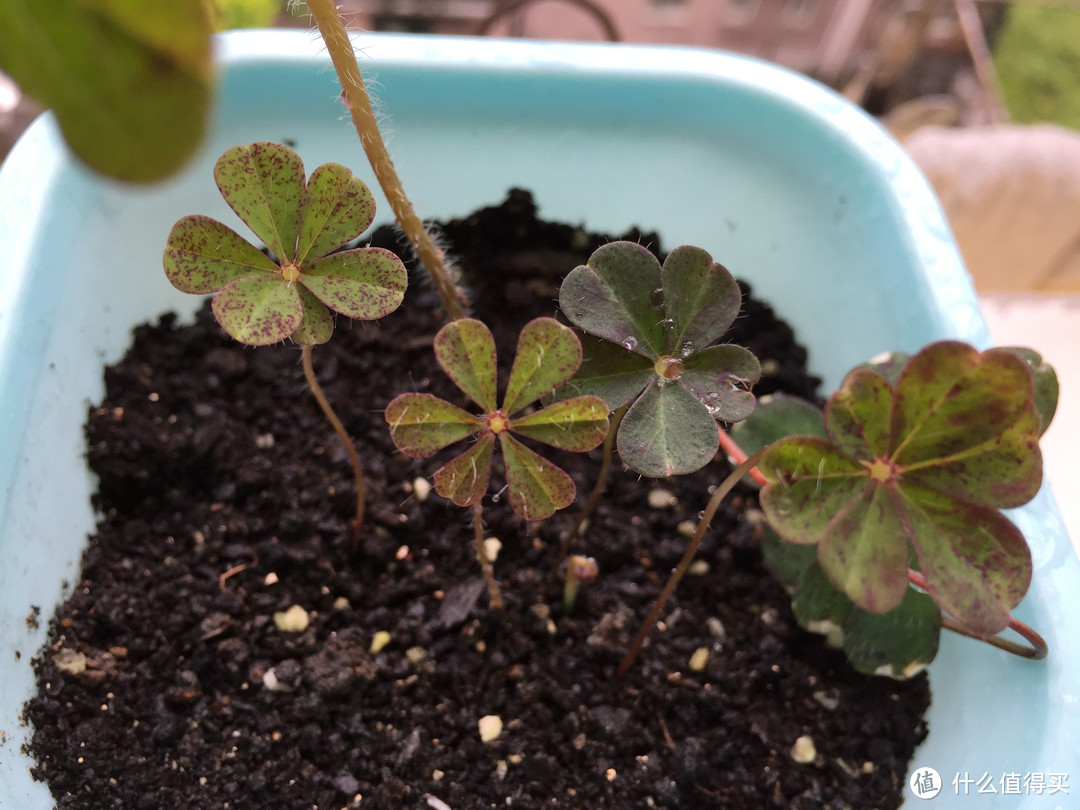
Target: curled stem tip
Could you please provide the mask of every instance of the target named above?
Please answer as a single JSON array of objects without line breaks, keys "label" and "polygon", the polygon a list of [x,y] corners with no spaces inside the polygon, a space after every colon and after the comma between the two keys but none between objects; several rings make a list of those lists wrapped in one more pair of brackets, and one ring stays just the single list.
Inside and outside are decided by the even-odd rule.
[{"label": "curled stem tip", "polygon": [[[1043,660],[1048,654],[1048,644],[1039,633],[1025,623],[1010,615],[1007,629],[1011,629],[1027,641],[1029,645],[1023,645],[996,635],[986,635],[972,632],[955,619],[942,613],[942,627],[956,633],[991,645],[1017,656],[1033,660]],[[922,590],[926,591],[926,580],[920,572],[908,568],[908,582]]]}]

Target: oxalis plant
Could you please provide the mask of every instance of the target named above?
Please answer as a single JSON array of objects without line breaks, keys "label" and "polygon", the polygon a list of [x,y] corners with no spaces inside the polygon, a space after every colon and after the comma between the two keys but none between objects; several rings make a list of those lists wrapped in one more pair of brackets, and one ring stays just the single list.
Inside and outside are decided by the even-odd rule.
[{"label": "oxalis plant", "polygon": [[597,396],[577,396],[519,415],[522,410],[567,381],[580,366],[582,350],[579,340],[569,328],[550,318],[538,318],[523,326],[501,406],[497,406],[495,342],[489,329],[477,319],[459,319],[444,326],[434,338],[434,352],[439,365],[470,401],[482,409],[482,415],[475,415],[445,400],[425,393],[404,393],[391,401],[384,412],[395,445],[411,458],[425,458],[447,446],[471,436],[476,440],[469,448],[434,472],[434,487],[438,494],[473,510],[477,558],[484,573],[492,607],[502,610],[503,602],[484,545],[481,501],[488,490],[494,447],[497,440],[504,460],[508,503],[525,520],[542,520],[575,501],[576,485],[566,472],[522,443],[516,436],[526,437],[567,451],[582,452],[598,447],[608,432],[608,405]]},{"label": "oxalis plant", "polygon": [[[566,276],[559,295],[564,314],[585,333],[586,359],[581,371],[559,392],[599,392],[622,419],[616,445],[625,465],[646,475],[660,476],[692,471],[710,460],[721,443],[738,463],[735,479],[750,471],[764,485],[760,502],[771,532],[764,543],[769,564],[794,591],[795,612],[803,626],[830,631],[859,669],[905,677],[933,659],[942,625],[1029,657],[1043,657],[1046,643],[1009,613],[1025,595],[1031,578],[1031,555],[1021,532],[998,510],[1025,504],[1041,487],[1040,433],[1049,423],[1056,401],[1056,378],[1031,350],[993,349],[982,353],[955,340],[933,344],[914,356],[852,370],[821,414],[811,405],[786,406],[783,419],[770,407],[736,430],[759,443],[750,457],[714,420],[734,422],[750,416],[754,403],[746,388],[758,378],[757,361],[743,348],[714,345],[739,311],[739,288],[724,269],[698,248],[677,247],[662,265],[639,245],[613,242]],[[619,668],[625,673],[694,554],[729,480],[715,492],[683,557]],[[1010,626],[1033,644],[1028,649],[994,636]]]},{"label": "oxalis plant", "polygon": [[227,150],[215,165],[214,176],[222,196],[235,213],[269,249],[271,257],[224,224],[206,216],[192,215],[181,218],[170,231],[163,259],[166,275],[174,286],[187,293],[213,294],[212,313],[227,333],[240,342],[258,347],[290,339],[301,346],[305,377],[320,406],[349,452],[357,489],[357,505],[351,541],[355,550],[363,523],[365,500],[363,476],[356,449],[319,385],[312,365],[312,346],[329,341],[335,325],[330,311],[357,319],[377,319],[395,310],[403,299],[408,277],[401,260],[390,251],[371,247],[336,250],[365,231],[374,219],[375,201],[368,187],[343,165],[330,163],[321,165],[307,178],[299,155],[278,143],[256,143]]},{"label": "oxalis plant", "polygon": [[[932,658],[943,626],[1035,658],[1046,654],[1041,638],[1009,614],[1029,587],[1031,556],[1017,529],[998,511],[1031,499],[1042,480],[1037,438],[1052,413],[1044,398],[1049,378],[1036,355],[1019,350],[978,351],[959,343],[935,344],[907,361],[854,370],[820,415],[798,405],[800,430],[770,420],[771,406],[750,418],[739,442],[722,428],[752,416],[759,364],[747,350],[718,342],[739,312],[740,292],[730,274],[697,247],[677,247],[662,265],[639,245],[613,242],[567,276],[559,297],[563,313],[580,330],[577,336],[548,318],[525,326],[501,408],[497,405],[493,342],[481,322],[465,318],[466,298],[409,202],[383,143],[341,15],[331,1],[308,3],[342,84],[342,95],[375,174],[404,232],[430,276],[450,324],[436,338],[436,358],[480,414],[423,394],[402,394],[385,411],[394,441],[404,453],[422,458],[471,435],[475,443],[435,473],[436,492],[473,509],[477,551],[495,608],[502,604],[482,543],[481,502],[487,490],[496,438],[503,453],[510,504],[525,520],[541,519],[574,502],[570,477],[515,438],[520,435],[572,451],[604,446],[597,483],[558,553],[562,562],[602,492],[615,449],[625,466],[651,478],[690,473],[712,462],[720,447],[739,465],[712,496],[682,559],[618,669],[625,673],[691,560],[721,499],[747,473],[762,485],[762,507],[769,526],[762,539],[768,565],[793,592],[795,615],[807,628],[828,629],[859,669],[907,675]],[[380,318],[401,303],[405,271],[394,255],[369,249],[330,253],[366,229],[374,209],[365,187],[342,166],[321,166],[305,181],[299,158],[277,145],[255,144],[226,152],[215,174],[226,201],[269,249],[269,257],[222,224],[201,216],[182,219],[170,236],[164,264],[172,282],[188,292],[215,293],[214,313],[228,333],[255,346],[290,339],[302,345],[306,377],[327,416],[350,450],[359,492],[353,544],[361,529],[364,495],[359,459],[311,371],[311,347],[331,337],[334,312],[358,318]],[[994,635],[1010,626],[1033,645],[1026,649]],[[754,447],[750,438],[772,430],[768,446]]]}]

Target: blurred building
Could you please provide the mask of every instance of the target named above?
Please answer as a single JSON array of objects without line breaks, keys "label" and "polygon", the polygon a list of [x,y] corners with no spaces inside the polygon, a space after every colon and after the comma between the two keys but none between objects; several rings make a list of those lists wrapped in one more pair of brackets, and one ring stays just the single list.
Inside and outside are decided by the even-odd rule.
[{"label": "blurred building", "polygon": [[[593,40],[610,38],[613,30],[621,40],[721,48],[764,58],[814,77],[838,89],[851,88],[873,107],[875,94],[887,89],[902,100],[935,93],[955,94],[957,74],[970,73],[970,56],[953,0],[528,0],[344,0],[343,5],[357,26],[369,29],[455,34],[488,33],[493,35],[548,39]],[[985,3],[978,9],[983,29],[995,30],[1001,19],[1001,3]],[[879,100],[879,107],[894,106]]]}]

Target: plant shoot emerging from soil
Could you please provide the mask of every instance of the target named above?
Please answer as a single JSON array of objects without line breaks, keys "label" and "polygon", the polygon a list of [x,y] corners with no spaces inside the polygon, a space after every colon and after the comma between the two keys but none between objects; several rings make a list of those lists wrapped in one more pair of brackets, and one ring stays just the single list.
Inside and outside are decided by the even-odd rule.
[{"label": "plant shoot emerging from soil", "polygon": [[223,223],[202,215],[185,216],[171,228],[163,258],[167,278],[181,291],[197,294],[216,293],[211,306],[218,323],[237,341],[258,347],[290,339],[303,345],[304,375],[322,410],[349,453],[357,490],[357,508],[350,543],[355,551],[364,518],[365,488],[357,450],[319,385],[312,366],[310,346],[328,341],[335,325],[329,310],[357,319],[377,319],[399,307],[407,285],[407,273],[400,259],[388,250],[368,247],[337,251],[371,226],[376,206],[369,188],[345,167],[331,162],[317,167],[306,181],[303,163],[297,154],[281,144],[260,142],[228,149],[216,163],[214,174],[220,192],[230,207],[270,249],[273,259]]},{"label": "plant shoot emerging from soil", "polygon": [[713,458],[719,446],[716,419],[732,422],[746,418],[753,410],[754,398],[747,389],[761,376],[759,362],[748,350],[735,345],[714,345],[735,320],[741,305],[741,293],[732,275],[699,247],[681,246],[671,252],[662,267],[653,254],[636,243],[622,241],[609,243],[595,251],[586,265],[571,270],[560,288],[560,306],[570,322],[586,333],[583,341],[585,359],[581,370],[559,394],[586,393],[603,397],[612,410],[629,405],[618,429],[617,449],[624,463],[641,474],[657,478],[696,471]]}]

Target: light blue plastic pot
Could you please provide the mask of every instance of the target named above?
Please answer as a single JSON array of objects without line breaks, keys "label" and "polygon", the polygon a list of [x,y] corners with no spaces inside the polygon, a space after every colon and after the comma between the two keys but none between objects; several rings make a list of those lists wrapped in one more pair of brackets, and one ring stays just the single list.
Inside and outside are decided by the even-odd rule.
[{"label": "light blue plastic pot", "polygon": [[[365,35],[357,38],[366,73],[380,99],[394,159],[422,217],[447,218],[501,201],[510,186],[532,189],[543,216],[613,233],[634,225],[658,230],[668,248],[686,242],[701,245],[773,303],[809,347],[812,368],[834,387],[848,368],[885,349],[913,351],[934,339],[959,338],[985,347],[988,336],[956,247],[928,185],[896,143],[858,109],[800,76],[748,59],[702,50]],[[197,211],[234,223],[211,179],[213,161],[229,146],[263,139],[292,143],[310,169],[324,161],[341,161],[373,184],[321,46],[307,31],[230,33],[218,43],[224,72],[213,130],[197,159],[179,178],[152,188],[132,188],[99,180],[68,155],[51,116],[36,122],[0,170],[0,684],[0,808],[34,810],[53,806],[46,786],[31,781],[21,747],[30,733],[19,721],[22,704],[34,692],[30,661],[44,642],[46,621],[61,596],[78,582],[80,553],[94,524],[81,428],[88,404],[103,396],[102,365],[117,360],[130,342],[130,328],[171,309],[190,314],[199,302],[172,289],[160,268],[164,240],[176,218]],[[940,805],[1045,809],[1076,806],[1067,794],[1002,795],[1010,774],[1068,774],[1080,794],[1080,646],[1076,642],[1080,570],[1047,486],[1037,499],[1012,515],[1033,545],[1035,580],[1017,615],[1043,633],[1052,648],[1048,660],[1033,663],[946,633],[930,674],[934,696],[928,737],[911,766],[935,768],[945,782]],[[965,775],[973,779],[992,778],[999,794],[962,796]],[[40,607],[40,628],[27,620]],[[382,199],[380,222],[390,218]]]}]

